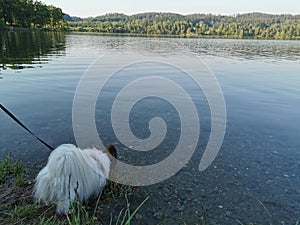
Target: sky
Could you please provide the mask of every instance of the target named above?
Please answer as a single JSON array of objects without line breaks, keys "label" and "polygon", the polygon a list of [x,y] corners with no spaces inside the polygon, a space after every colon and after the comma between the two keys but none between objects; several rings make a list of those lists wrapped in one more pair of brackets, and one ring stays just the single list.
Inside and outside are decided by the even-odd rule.
[{"label": "sky", "polygon": [[170,12],[182,14],[203,13],[207,13],[227,15],[232,15],[240,13],[254,12],[258,12],[280,14],[300,14],[300,0],[40,0],[49,5],[53,5],[62,8],[63,12],[74,16],[85,17],[103,15],[107,13],[114,13],[112,12],[124,13],[128,15],[144,12]]}]

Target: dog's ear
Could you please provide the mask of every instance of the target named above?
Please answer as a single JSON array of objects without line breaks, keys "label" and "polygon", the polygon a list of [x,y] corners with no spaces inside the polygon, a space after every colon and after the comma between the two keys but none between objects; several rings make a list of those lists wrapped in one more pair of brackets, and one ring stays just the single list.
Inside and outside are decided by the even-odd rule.
[{"label": "dog's ear", "polygon": [[109,158],[111,162],[111,166],[109,167],[113,168],[116,164],[117,158],[117,152],[115,147],[113,147],[115,146],[111,144],[107,146],[103,151],[105,153],[107,153]]},{"label": "dog's ear", "polygon": [[113,157],[116,159],[117,159],[117,152],[115,147],[113,146],[115,145],[109,144],[104,151],[104,153],[108,153]]}]

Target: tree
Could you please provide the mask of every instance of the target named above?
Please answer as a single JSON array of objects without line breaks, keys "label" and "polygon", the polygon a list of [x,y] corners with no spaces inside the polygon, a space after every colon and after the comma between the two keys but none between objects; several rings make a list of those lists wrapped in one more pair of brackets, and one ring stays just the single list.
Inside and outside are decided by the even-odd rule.
[{"label": "tree", "polygon": [[13,25],[14,17],[17,10],[17,1],[15,0],[2,0],[1,3],[1,10],[2,16],[6,25],[7,22],[11,27]]},{"label": "tree", "polygon": [[60,23],[63,17],[63,14],[61,9],[53,6],[49,6],[48,8],[50,16],[50,24],[51,28],[58,28],[60,27]]},{"label": "tree", "polygon": [[16,1],[15,8],[16,6],[15,11],[13,14],[14,20],[14,24],[18,26],[25,27],[31,27],[32,20],[33,14],[33,1],[25,0],[18,0],[20,1]]},{"label": "tree", "polygon": [[54,29],[66,27],[66,23],[63,18],[63,14],[61,9],[53,6],[48,6],[39,1],[27,0],[0,0],[0,19],[4,22],[5,26],[7,24],[11,26],[15,26],[28,28],[32,26],[40,28],[50,28]]}]

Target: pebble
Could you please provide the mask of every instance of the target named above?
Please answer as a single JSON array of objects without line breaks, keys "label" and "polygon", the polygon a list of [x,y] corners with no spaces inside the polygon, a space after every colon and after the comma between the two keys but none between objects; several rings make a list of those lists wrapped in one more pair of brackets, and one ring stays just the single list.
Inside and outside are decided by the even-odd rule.
[{"label": "pebble", "polygon": [[143,218],[143,216],[142,215],[137,213],[135,216],[136,219],[138,220],[142,220]]},{"label": "pebble", "polygon": [[229,217],[233,214],[232,213],[231,211],[226,211],[226,213],[225,213],[227,217]]},{"label": "pebble", "polygon": [[272,179],[271,181],[270,179],[265,182],[267,184],[268,184],[272,183]]},{"label": "pebble", "polygon": [[177,208],[179,212],[180,210],[180,212],[184,210],[184,206],[178,206]]},{"label": "pebble", "polygon": [[162,212],[157,212],[153,214],[153,217],[158,220],[161,220],[163,216]]},{"label": "pebble", "polygon": [[185,200],[186,198],[185,194],[181,192],[180,193],[179,191],[178,196],[181,200]]},{"label": "pebble", "polygon": [[187,188],[186,191],[189,195],[190,194],[193,192],[193,189],[191,188]]}]

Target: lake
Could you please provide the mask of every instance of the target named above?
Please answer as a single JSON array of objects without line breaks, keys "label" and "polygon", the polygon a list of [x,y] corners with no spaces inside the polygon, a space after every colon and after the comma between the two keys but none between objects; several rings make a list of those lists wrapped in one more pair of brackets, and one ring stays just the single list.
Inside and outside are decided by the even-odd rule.
[{"label": "lake", "polygon": [[[206,39],[179,39],[99,36],[95,34],[31,32],[1,32],[0,37],[1,50],[0,57],[0,102],[36,134],[52,146],[57,146],[63,143],[76,143],[72,122],[72,108],[77,86],[83,75],[92,67],[106,60],[106,55],[110,55],[112,61],[104,65],[108,68],[125,59],[130,61],[131,57],[173,59],[196,70],[205,64],[207,71],[214,75],[220,86],[225,100],[227,116],[225,137],[219,152],[210,166],[201,172],[197,169],[208,142],[212,127],[210,106],[205,94],[189,76],[175,66],[154,61],[130,65],[116,71],[105,84],[96,100],[95,118],[98,134],[104,145],[116,143],[120,160],[129,164],[142,166],[157,163],[169,156],[178,143],[182,122],[175,106],[164,100],[153,95],[136,102],[132,107],[129,118],[131,132],[140,139],[145,139],[151,135],[148,126],[150,120],[155,117],[162,117],[167,127],[166,135],[162,142],[152,150],[148,152],[135,151],[121,143],[112,126],[111,117],[113,102],[122,88],[136,79],[152,76],[161,76],[174,81],[188,93],[198,112],[200,124],[200,136],[195,151],[188,163],[178,172],[170,178],[152,185],[137,187],[130,198],[131,206],[138,206],[147,196],[151,197],[134,218],[136,224],[232,224],[296,224],[300,219],[300,50],[300,41],[244,40]],[[16,158],[20,158],[30,166],[45,162],[50,151],[2,112],[0,112],[0,158],[10,153]],[[121,200],[117,199],[103,206],[103,223],[109,221],[111,215],[119,213]],[[188,61],[190,55],[197,56],[204,64],[191,65]],[[84,102],[93,97],[92,89],[82,96]],[[165,87],[159,87],[160,83],[150,82],[159,93]],[[181,102],[185,102],[176,91],[171,96]],[[145,93],[143,88],[135,87],[133,94]],[[123,121],[122,113],[116,120]],[[128,99],[122,100],[126,104],[131,104]],[[87,141],[91,135],[87,132]]]}]

